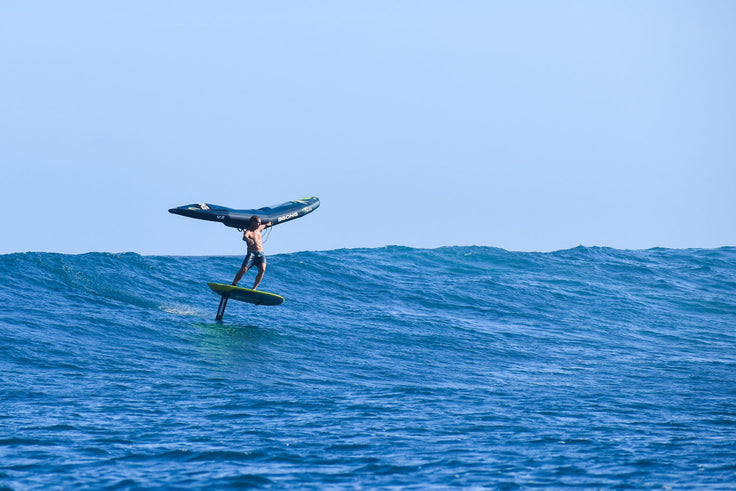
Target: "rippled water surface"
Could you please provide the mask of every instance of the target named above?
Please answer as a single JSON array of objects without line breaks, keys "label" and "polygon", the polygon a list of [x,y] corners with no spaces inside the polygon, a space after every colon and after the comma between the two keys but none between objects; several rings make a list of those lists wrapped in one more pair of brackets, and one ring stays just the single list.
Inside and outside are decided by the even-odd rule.
[{"label": "rippled water surface", "polygon": [[0,489],[188,488],[475,488],[522,489],[534,488],[734,489],[736,480],[736,249],[627,251],[583,247],[552,253],[517,253],[482,247],[428,249],[385,248],[272,255],[262,289],[285,295],[286,303],[273,308],[230,301],[223,322],[213,321],[219,299],[205,284],[209,281],[230,282],[242,257],[145,257],[130,253],[70,255],[35,253],[0,255]]}]

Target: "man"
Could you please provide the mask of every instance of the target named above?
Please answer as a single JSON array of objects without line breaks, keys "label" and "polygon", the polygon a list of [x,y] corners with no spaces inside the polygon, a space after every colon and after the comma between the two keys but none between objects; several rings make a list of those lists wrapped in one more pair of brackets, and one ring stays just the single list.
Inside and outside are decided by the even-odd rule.
[{"label": "man", "polygon": [[247,253],[241,267],[236,275],[232,285],[236,285],[247,271],[254,265],[259,269],[254,283],[253,288],[255,290],[260,283],[264,275],[266,267],[266,260],[262,244],[262,236],[261,232],[266,228],[272,226],[272,221],[262,225],[260,217],[254,214],[250,219],[248,228],[244,231],[243,238],[247,245]]}]

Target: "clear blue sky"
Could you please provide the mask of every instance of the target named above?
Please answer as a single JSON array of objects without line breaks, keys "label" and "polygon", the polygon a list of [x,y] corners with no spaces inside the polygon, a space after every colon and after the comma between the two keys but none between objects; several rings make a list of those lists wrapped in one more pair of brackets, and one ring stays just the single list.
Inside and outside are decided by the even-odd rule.
[{"label": "clear blue sky", "polygon": [[169,214],[167,209],[197,201],[253,209],[307,196],[319,196],[323,205],[311,216],[274,228],[266,253],[358,247],[476,245],[545,252],[582,245],[624,248],[673,247],[715,247],[736,244],[736,1],[362,1],[63,1],[4,1],[0,7],[0,187],[4,204],[0,253],[39,251],[74,253],[97,251],[184,255],[241,254],[245,247],[234,229]]}]

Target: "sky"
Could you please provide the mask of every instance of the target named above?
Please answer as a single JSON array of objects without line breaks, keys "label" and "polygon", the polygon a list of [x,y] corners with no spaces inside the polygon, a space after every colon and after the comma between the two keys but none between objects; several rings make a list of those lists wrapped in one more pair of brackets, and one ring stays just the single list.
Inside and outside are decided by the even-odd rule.
[{"label": "sky", "polygon": [[521,251],[551,251],[583,245],[635,249],[655,247],[712,248],[736,244],[736,1],[657,1],[309,1],[15,1],[0,3],[0,189],[4,202],[0,254],[31,251],[70,253],[130,251],[147,255],[237,255],[246,249],[236,229],[167,213],[169,208],[202,201],[234,208],[257,208],[309,196],[319,196],[322,207],[306,217],[275,227],[265,246],[267,254],[394,245],[425,248],[478,245]]}]

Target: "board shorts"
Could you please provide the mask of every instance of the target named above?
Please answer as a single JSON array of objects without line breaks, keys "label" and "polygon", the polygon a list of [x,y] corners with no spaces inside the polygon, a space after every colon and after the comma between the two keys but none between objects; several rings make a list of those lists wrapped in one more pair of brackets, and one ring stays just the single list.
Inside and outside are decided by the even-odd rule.
[{"label": "board shorts", "polygon": [[250,269],[254,265],[266,264],[266,258],[264,252],[248,251],[244,259],[242,264],[241,269],[246,270]]}]

